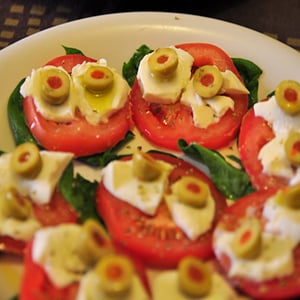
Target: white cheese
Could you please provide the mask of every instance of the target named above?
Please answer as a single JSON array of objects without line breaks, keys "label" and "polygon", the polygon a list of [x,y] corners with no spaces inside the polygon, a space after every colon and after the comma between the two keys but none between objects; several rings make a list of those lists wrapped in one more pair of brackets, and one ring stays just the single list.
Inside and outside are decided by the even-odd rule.
[{"label": "white cheese", "polygon": [[168,299],[177,300],[201,300],[228,300],[239,299],[235,292],[230,286],[218,273],[214,272],[212,275],[212,286],[210,292],[206,295],[202,297],[194,297],[192,298],[183,293],[180,289],[178,283],[178,271],[175,270],[163,271],[154,277],[152,284],[153,300],[164,300]]},{"label": "white cheese", "polygon": [[42,115],[45,119],[61,122],[65,121],[66,122],[74,119],[75,108],[78,101],[76,93],[73,86],[71,77],[62,67],[58,67],[59,69],[66,74],[70,81],[70,93],[68,97],[65,102],[59,105],[52,105],[48,103],[42,98],[41,91],[41,74],[43,70],[47,70],[56,69],[57,67],[51,66],[47,66],[36,69],[33,69],[30,76],[26,77],[25,81],[21,87],[20,92],[23,97],[31,96],[34,100],[35,105],[37,109]]},{"label": "white cheese", "polygon": [[11,168],[10,161],[12,153],[6,153],[0,156],[0,176],[2,179],[0,183],[0,191],[3,191],[9,188],[13,188],[18,191],[21,195],[30,197],[32,201],[38,204],[44,204],[49,203],[58,182],[63,172],[72,159],[74,154],[64,152],[40,151],[42,162],[42,169],[36,177],[32,178],[26,178],[15,173]]},{"label": "white cheese", "polygon": [[139,67],[137,74],[137,77],[144,99],[150,102],[158,102],[167,104],[176,102],[179,98],[183,90],[186,86],[190,78],[191,74],[191,69],[194,60],[192,56],[187,52],[181,49],[179,49],[172,47],[177,53],[178,57],[178,64],[177,68],[175,72],[171,77],[164,79],[158,77],[153,75],[150,70],[148,64],[148,60],[151,54],[145,55],[141,61]]},{"label": "white cheese", "polygon": [[41,226],[41,225],[35,218],[31,217],[25,220],[19,220],[12,218],[6,218],[0,211],[0,235],[4,236],[8,236],[13,238],[17,240],[28,241],[32,238],[36,230],[38,230]]},{"label": "white cheese", "polygon": [[272,128],[275,135],[274,139],[264,145],[261,149],[258,157],[261,161],[263,168],[263,172],[267,174],[283,176],[290,179],[290,184],[295,184],[300,182],[299,167],[296,168],[291,166],[283,148],[286,139],[290,131],[294,130],[299,132],[300,124],[300,119],[298,115],[290,115],[284,112],[277,104],[275,96],[273,96],[268,100],[259,102],[254,105],[254,109],[255,115],[264,118]]},{"label": "white cheese", "polygon": [[89,271],[86,275],[85,274],[81,280],[76,300],[131,300],[149,300],[150,298],[138,277],[134,275],[131,286],[129,292],[123,295],[117,296],[111,296],[105,293],[101,290],[100,283],[100,279],[94,271]]},{"label": "white cheese", "polygon": [[80,280],[84,274],[88,271],[89,267],[80,254],[82,249],[84,246],[81,237],[83,233],[82,226],[70,223],[53,227],[46,227],[37,231],[34,238],[32,252],[32,257],[33,261],[43,267],[49,278],[57,287],[62,288],[72,283]]},{"label": "white cheese", "polygon": [[169,173],[173,167],[173,166],[160,160],[159,162],[163,170],[160,176],[156,179],[152,181],[143,181],[134,176],[132,169],[132,160],[128,161],[113,161],[106,166],[103,171],[103,182],[107,190],[119,199],[128,203],[149,215],[154,215],[163,197],[168,178]]},{"label": "white cheese", "polygon": [[193,113],[193,117],[194,125],[200,128],[206,128],[210,125],[219,121],[220,117],[222,117],[228,109],[234,110],[234,102],[231,97],[219,94],[211,98],[203,98],[194,90],[192,78],[187,85],[185,90],[182,95],[180,100],[182,104],[186,105],[191,107]]},{"label": "white cheese", "polygon": [[223,82],[221,90],[223,91],[220,93],[226,93],[234,95],[235,94],[239,94],[237,95],[244,94],[249,94],[249,91],[236,75],[230,70],[226,70],[225,72],[221,72],[223,78]]},{"label": "white cheese", "polygon": [[[122,76],[117,73],[114,69],[108,67],[106,61],[102,59],[97,62],[84,62],[83,64],[75,66],[72,71],[72,77],[78,98],[78,102],[77,105],[80,111],[85,117],[87,121],[93,125],[95,125],[101,122],[107,122],[109,117],[125,105],[128,99],[130,88],[128,84]],[[83,75],[87,71],[90,66],[105,66],[109,68],[113,73],[113,84],[110,90],[103,93],[94,94],[90,92],[86,89],[82,80]]]},{"label": "white cheese", "polygon": [[192,81],[190,81],[187,86],[183,93],[180,102],[192,108],[193,115],[193,119],[195,126],[202,128],[206,128],[210,125],[217,122],[224,113],[229,109],[234,109],[234,102],[230,97],[218,95],[212,98],[208,99],[204,99],[194,90]]},{"label": "white cheese", "polygon": [[266,202],[263,209],[263,215],[266,219],[265,230],[271,233],[282,235],[284,237],[289,237],[293,239],[296,246],[300,241],[300,210],[287,207],[288,206],[278,205],[276,202],[275,197],[270,197]]},{"label": "white cheese", "polygon": [[193,240],[197,239],[200,235],[205,233],[211,228],[212,224],[215,214],[215,202],[211,195],[209,195],[206,205],[202,208],[196,208],[185,204],[179,201],[178,197],[174,194],[164,195],[167,204],[173,220],[176,225],[182,229],[189,239]]},{"label": "white cheese", "polygon": [[275,278],[287,276],[292,274],[294,269],[294,265],[293,250],[295,246],[295,242],[291,238],[273,234],[271,233],[263,232],[262,237],[262,246],[261,253],[255,259],[243,259],[237,257],[232,249],[232,245],[234,237],[234,231],[226,231],[219,228],[215,230],[214,249],[216,256],[219,257],[223,254],[226,254],[230,260],[230,267],[228,275],[231,277],[234,276],[240,276],[257,282],[267,280],[271,280]]}]

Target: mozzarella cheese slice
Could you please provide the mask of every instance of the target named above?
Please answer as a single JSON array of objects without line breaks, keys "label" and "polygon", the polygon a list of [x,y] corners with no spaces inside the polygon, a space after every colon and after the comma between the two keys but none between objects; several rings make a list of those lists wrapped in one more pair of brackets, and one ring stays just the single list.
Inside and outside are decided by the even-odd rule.
[{"label": "mozzarella cheese slice", "polygon": [[178,65],[176,70],[170,78],[163,79],[153,75],[150,70],[148,64],[148,60],[151,54],[145,55],[141,61],[138,68],[137,77],[139,84],[143,94],[144,99],[150,102],[157,102],[167,104],[176,102],[179,98],[183,90],[187,84],[190,78],[191,74],[191,69],[194,60],[192,56],[187,52],[181,49],[178,49],[174,47],[170,47],[175,50],[178,56]]},{"label": "mozzarella cheese slice", "polygon": [[[37,109],[46,119],[55,121],[60,122],[66,122],[74,119],[76,104],[78,101],[77,95],[73,85],[71,77],[62,67],[49,66],[45,66],[40,68],[32,70],[30,76],[27,76],[23,84],[20,89],[20,93],[24,98],[28,96],[33,97],[34,102]],[[70,81],[70,92],[68,97],[65,102],[59,105],[53,105],[46,102],[43,98],[41,94],[41,89],[42,83],[41,75],[43,70],[48,70],[55,69],[57,68],[66,74]]]},{"label": "mozzarella cheese slice", "polygon": [[283,237],[279,235],[263,232],[262,237],[262,246],[261,253],[255,259],[242,259],[237,257],[231,247],[234,237],[234,232],[227,231],[220,229],[216,229],[216,237],[214,247],[216,256],[219,257],[223,254],[225,254],[229,257],[231,264],[230,262],[229,276],[240,276],[257,282],[261,281],[274,279],[274,278],[287,276],[293,273],[294,267],[293,250],[295,246],[294,240],[288,237]]},{"label": "mozzarella cheese slice", "polygon": [[149,215],[154,215],[163,197],[168,179],[169,172],[172,170],[173,166],[160,160],[159,162],[163,171],[157,179],[152,181],[143,181],[134,176],[132,169],[132,160],[127,161],[113,161],[106,166],[103,171],[103,182],[107,190],[117,198],[130,204]]},{"label": "mozzarella cheese slice", "polygon": [[97,94],[89,92],[86,88],[82,80],[83,75],[87,71],[90,66],[103,66],[108,67],[106,60],[103,59],[98,62],[84,62],[83,64],[75,66],[72,71],[72,77],[77,95],[78,95],[78,101],[77,105],[80,111],[85,117],[89,123],[95,125],[101,122],[107,122],[110,116],[117,111],[123,107],[126,103],[128,99],[130,88],[128,84],[122,76],[117,73],[113,68],[108,68],[112,71],[114,78],[113,84],[109,91]]},{"label": "mozzarella cheese slice", "polygon": [[[190,300],[191,298],[183,293],[180,289],[178,283],[178,270],[170,270],[168,271],[163,271],[157,274],[154,278],[151,285],[152,286],[153,300],[162,300],[166,299],[179,300]],[[212,284],[211,291],[207,295],[200,297],[193,297],[192,300],[231,300],[238,299],[238,297],[234,290],[229,285],[218,273],[214,272],[212,275]]]},{"label": "mozzarella cheese slice", "polygon": [[165,200],[171,213],[173,221],[176,225],[182,229],[189,239],[194,240],[198,238],[202,234],[206,232],[211,228],[215,213],[215,204],[214,200],[210,194],[206,204],[203,208],[196,208],[185,204],[180,202],[177,196],[173,194],[168,194],[170,195],[165,195]]},{"label": "mozzarella cheese slice", "polygon": [[133,277],[132,284],[128,293],[125,294],[118,297],[109,295],[103,292],[100,287],[99,276],[92,271],[90,271],[85,275],[84,275],[80,283],[78,294],[75,300],[116,300],[120,299],[125,300],[150,300],[149,296],[146,292],[139,278],[135,274]]},{"label": "mozzarella cheese slice", "polygon": [[284,237],[289,237],[293,239],[296,246],[300,241],[300,210],[291,208],[287,206],[279,205],[276,202],[275,197],[270,197],[266,202],[263,209],[263,215],[266,219],[265,230],[268,232],[280,235]]},{"label": "mozzarella cheese slice", "polygon": [[32,201],[38,204],[46,204],[50,201],[57,184],[64,170],[71,161],[73,157],[72,153],[48,151],[40,151],[42,162],[42,168],[38,175],[33,178],[27,178],[17,174],[11,169],[10,160],[13,153],[6,153],[0,156],[0,176],[2,179],[0,183],[0,191],[4,191],[10,188],[13,188],[18,191],[21,195],[30,197]]},{"label": "mozzarella cheese slice", "polygon": [[32,250],[32,258],[34,262],[42,266],[50,279],[57,287],[61,288],[66,286],[81,279],[84,273],[88,271],[90,267],[88,265],[82,258],[80,254],[80,250],[84,246],[81,238],[80,237],[83,232],[82,226],[69,223],[71,224],[64,224],[59,226],[42,228],[35,233]]}]

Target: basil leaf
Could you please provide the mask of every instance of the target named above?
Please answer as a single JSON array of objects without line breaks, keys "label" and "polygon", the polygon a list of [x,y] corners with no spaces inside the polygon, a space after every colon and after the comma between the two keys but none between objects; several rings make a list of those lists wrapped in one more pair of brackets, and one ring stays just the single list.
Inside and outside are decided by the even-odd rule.
[{"label": "basil leaf", "polygon": [[65,52],[67,55],[72,54],[77,54],[85,56],[84,55],[84,53],[80,50],[75,48],[69,47],[62,45],[63,49],[64,47]]},{"label": "basil leaf", "polygon": [[132,86],[136,77],[136,76],[140,62],[145,55],[152,52],[153,50],[148,47],[147,45],[143,44],[137,49],[129,60],[128,62],[124,62],[122,68],[122,72],[123,76],[130,86]]},{"label": "basil leaf", "polygon": [[134,138],[134,134],[130,131],[128,131],[124,139],[119,142],[116,146],[102,153],[92,155],[78,158],[77,160],[87,164],[91,166],[98,167],[103,167],[107,165],[110,161],[116,160],[121,158],[126,155],[118,155],[117,152],[119,150],[123,147]]},{"label": "basil leaf", "polygon": [[58,186],[60,191],[64,198],[75,210],[79,215],[80,220],[83,222],[87,219],[92,218],[97,220],[103,223],[97,212],[96,205],[96,192],[98,185],[98,181],[91,182],[87,180],[79,174],[74,175],[74,168],[73,163],[70,163],[68,167],[65,170],[59,181]]},{"label": "basil leaf", "polygon": [[257,101],[258,103],[258,90],[259,82],[258,80],[262,73],[262,69],[253,62],[249,60],[242,58],[231,58],[234,63],[239,73],[242,77],[246,86],[250,93],[249,96],[249,101],[248,108],[251,108]]},{"label": "basil leaf", "polygon": [[215,185],[225,196],[227,198],[232,200],[236,200],[248,194],[253,192],[255,190],[251,184],[250,180],[247,174],[243,169],[235,168],[233,165],[226,161],[224,157],[217,151],[208,149],[199,145],[195,143],[187,144],[185,140],[181,139],[177,142],[179,147],[183,152],[183,153],[192,158],[196,161],[201,163],[208,167],[211,178]]},{"label": "basil leaf", "polygon": [[32,142],[38,144],[37,142],[31,133],[27,125],[23,108],[23,97],[20,93],[20,88],[23,83],[26,79],[22,79],[13,91],[9,98],[7,108],[7,112],[9,124],[11,129],[14,140],[17,145],[21,144],[25,142]]}]

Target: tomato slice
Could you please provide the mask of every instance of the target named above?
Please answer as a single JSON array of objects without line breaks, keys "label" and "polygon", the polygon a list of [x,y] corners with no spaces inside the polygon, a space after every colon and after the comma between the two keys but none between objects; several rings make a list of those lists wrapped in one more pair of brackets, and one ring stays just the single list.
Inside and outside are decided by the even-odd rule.
[{"label": "tomato slice", "polygon": [[[141,90],[136,79],[131,92],[132,112],[132,117],[134,122],[141,133],[145,138],[155,145],[166,149],[175,150],[179,150],[177,143],[180,138],[185,139],[188,143],[192,142],[196,142],[205,147],[213,149],[218,149],[229,144],[237,134],[243,115],[246,113],[248,105],[248,95],[231,95],[234,102],[234,110],[229,110],[222,116],[218,122],[210,125],[205,129],[194,126],[191,108],[179,103],[165,105],[157,104],[151,104],[143,99]],[[230,57],[221,49],[215,45],[203,43],[188,43],[175,46],[190,53],[195,58],[194,67],[198,67],[202,65],[216,65],[221,71],[230,70],[236,74],[240,78],[241,78]]]},{"label": "tomato slice", "polygon": [[[99,213],[102,217],[115,243],[120,245],[131,253],[136,256],[144,262],[146,266],[158,268],[169,268],[176,267],[180,259],[187,255],[194,255],[198,257],[206,259],[212,257],[212,232],[213,228],[194,241],[187,238],[180,228],[176,226],[171,217],[167,207],[164,202],[160,205],[156,214],[152,217],[145,214],[138,209],[122,201],[115,197],[100,183],[98,189],[96,198],[97,208]],[[215,223],[219,218],[227,205],[224,197],[214,186],[212,182],[207,175],[189,163],[181,159],[166,154],[158,153],[150,153],[154,158],[162,160],[175,166],[169,177],[170,184],[177,180],[184,175],[190,174],[199,178],[207,183],[216,202]]]},{"label": "tomato slice", "polygon": [[238,147],[240,155],[240,158],[246,171],[248,174],[253,185],[257,189],[267,189],[280,188],[286,186],[288,183],[287,179],[277,176],[273,176],[262,172],[263,167],[260,160],[258,159],[258,155],[262,147],[271,140],[275,137],[272,129],[265,120],[261,117],[256,117],[253,108],[248,111],[243,120],[241,126],[238,141]]},{"label": "tomato slice", "polygon": [[[283,300],[284,299],[293,299],[300,295],[300,287],[299,283],[300,269],[300,246],[297,246],[294,252],[295,269],[292,275],[262,282],[256,282],[237,276],[229,278],[235,286],[243,291],[255,299]],[[263,206],[267,199],[277,191],[273,189],[269,189],[267,190],[261,190],[248,195],[236,202],[226,210],[218,225],[219,226],[223,226],[227,230],[233,230],[238,226],[240,218],[242,218],[251,211],[258,218],[262,219],[262,212]],[[230,259],[224,254],[220,254],[217,258],[219,262],[225,271],[225,273],[228,272],[230,265]]]},{"label": "tomato slice", "polygon": [[[27,124],[36,140],[47,150],[71,152],[77,157],[86,156],[103,152],[111,148],[124,138],[127,132],[132,128],[132,124],[130,114],[129,104],[111,116],[108,122],[99,124],[94,126],[87,122],[83,116],[77,116],[76,119],[70,122],[60,122],[50,121],[44,118],[37,110],[31,97],[26,97],[23,102],[24,111]],[[75,54],[60,56],[46,63],[46,65],[63,66],[69,73],[72,69],[72,67],[85,61],[95,61],[94,59],[80,55]]]}]

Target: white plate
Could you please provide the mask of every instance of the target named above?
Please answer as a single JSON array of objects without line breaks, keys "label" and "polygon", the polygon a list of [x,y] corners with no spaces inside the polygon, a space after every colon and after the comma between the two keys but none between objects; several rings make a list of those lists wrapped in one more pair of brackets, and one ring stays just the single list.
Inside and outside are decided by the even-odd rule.
[{"label": "white plate", "polygon": [[[111,14],[83,19],[54,27],[35,34],[20,41],[0,51],[0,126],[1,130],[0,143],[0,150],[8,151],[13,149],[13,141],[8,124],[6,112],[7,101],[12,91],[19,81],[30,73],[32,68],[38,67],[55,56],[64,54],[63,45],[80,49],[88,56],[96,58],[105,57],[108,61],[109,65],[114,67],[121,72],[123,62],[128,60],[136,49],[142,44],[146,44],[152,48],[171,45],[176,43],[191,42],[207,42],[215,44],[221,47],[232,57],[242,57],[251,60],[263,69],[263,74],[260,81],[259,96],[262,97],[274,89],[279,82],[284,79],[291,79],[300,80],[300,54],[292,48],[268,36],[235,24],[209,18],[177,13],[149,12],[132,12],[128,13]],[[0,256],[0,291],[1,299],[6,300],[17,292],[22,269],[19,262],[9,257]]]}]

